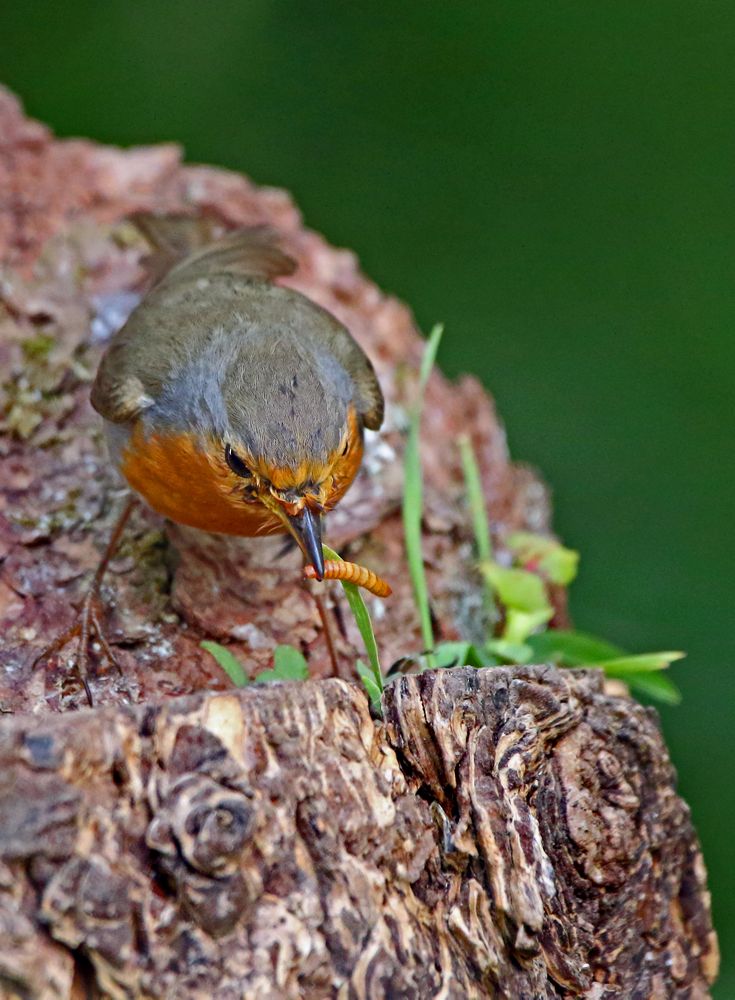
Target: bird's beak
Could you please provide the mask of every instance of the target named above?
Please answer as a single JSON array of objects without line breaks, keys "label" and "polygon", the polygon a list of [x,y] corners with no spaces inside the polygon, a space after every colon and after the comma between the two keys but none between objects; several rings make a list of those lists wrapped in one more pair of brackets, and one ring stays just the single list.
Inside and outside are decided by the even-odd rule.
[{"label": "bird's beak", "polygon": [[296,515],[285,515],[290,529],[306,558],[315,567],[317,580],[322,580],[324,573],[324,559],[321,538],[321,520],[319,515],[313,512],[305,505]]}]

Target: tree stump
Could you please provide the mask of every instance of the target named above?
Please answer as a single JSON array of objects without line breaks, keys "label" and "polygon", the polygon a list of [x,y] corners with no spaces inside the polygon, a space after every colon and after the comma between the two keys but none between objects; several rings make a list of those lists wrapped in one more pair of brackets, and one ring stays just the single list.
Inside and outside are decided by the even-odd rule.
[{"label": "tree stump", "polygon": [[[0,91],[0,352],[3,427],[0,532],[0,997],[34,998],[507,997],[705,997],[718,967],[702,858],[652,711],[606,690],[600,674],[531,667],[450,670],[403,677],[385,690],[383,722],[374,720],[359,686],[332,678],[313,598],[299,582],[299,560],[276,540],[232,540],[164,526],[151,512],[138,511],[104,588],[108,629],[125,681],[102,663],[90,681],[96,708],[83,710],[84,693],[62,654],[45,670],[32,665],[40,650],[71,622],[123,492],[108,468],[98,423],[88,404],[88,384],[105,343],[145,290],[144,248],[125,219],[137,210],[205,213],[225,228],[266,222],[277,227],[300,268],[288,282],[338,315],[374,360],[388,403],[385,429],[369,438],[360,478],[327,524],[329,542],[390,578],[395,597],[372,606],[386,663],[422,648],[401,544],[401,456],[422,346],[408,310],[361,276],[354,257],[304,228],[288,196],[224,171],[183,165],[175,146],[119,151],[81,140],[57,141]],[[468,432],[477,453],[497,552],[512,529],[551,530],[547,490],[532,472],[511,463],[491,401],[473,378],[452,386],[435,372],[429,382],[422,458],[426,480],[424,545],[437,633],[442,639],[482,637],[489,623],[475,569],[456,436]],[[230,645],[252,675],[270,663],[274,644],[288,642],[304,649],[315,681],[236,690],[199,642],[208,636]],[[360,638],[345,620],[337,652],[347,672],[353,666]],[[556,625],[565,622],[565,594],[555,594]]]}]

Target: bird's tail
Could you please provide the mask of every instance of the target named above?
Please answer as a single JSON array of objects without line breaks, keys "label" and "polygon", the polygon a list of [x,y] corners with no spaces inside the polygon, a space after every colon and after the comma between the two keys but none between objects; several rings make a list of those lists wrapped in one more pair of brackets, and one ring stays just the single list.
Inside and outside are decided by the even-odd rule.
[{"label": "bird's tail", "polygon": [[233,273],[266,280],[293,273],[296,263],[278,247],[279,235],[271,228],[264,225],[239,229],[222,235],[213,219],[205,217],[194,217],[181,214],[154,215],[145,211],[130,216],[130,220],[152,248],[152,252],[144,262],[156,285],[165,279],[167,283],[219,273]]}]

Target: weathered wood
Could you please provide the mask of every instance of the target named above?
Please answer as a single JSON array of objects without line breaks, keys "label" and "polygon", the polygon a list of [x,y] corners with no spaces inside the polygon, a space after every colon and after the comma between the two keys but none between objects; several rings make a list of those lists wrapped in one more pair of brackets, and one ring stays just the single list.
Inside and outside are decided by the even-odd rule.
[{"label": "weathered wood", "polygon": [[673,774],[653,713],[626,698],[606,696],[599,675],[534,668],[476,670],[465,668],[404,678],[385,694],[386,724],[374,723],[358,687],[335,680],[193,696],[153,707],[111,708],[52,717],[7,719],[0,730],[0,979],[24,998],[69,998],[75,978],[87,977],[113,998],[407,997],[412,998],[704,997],[717,964],[702,861],[686,807],[673,791]]}]

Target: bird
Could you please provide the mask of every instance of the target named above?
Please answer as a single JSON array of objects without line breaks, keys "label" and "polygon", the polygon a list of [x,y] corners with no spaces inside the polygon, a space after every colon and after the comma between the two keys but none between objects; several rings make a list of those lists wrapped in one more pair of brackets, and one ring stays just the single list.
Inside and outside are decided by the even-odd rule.
[{"label": "bird", "polygon": [[[287,533],[296,541],[316,580],[325,577],[321,524],[352,484],[362,462],[365,429],[378,430],[383,422],[384,399],[372,362],[338,318],[300,292],[276,282],[295,271],[297,263],[280,248],[279,234],[269,226],[244,227],[213,240],[211,224],[191,216],[138,214],[130,219],[152,248],[149,268],[157,280],[106,347],[91,388],[91,405],[102,417],[111,461],[137,497],[167,519],[199,530],[237,537]],[[41,656],[58,649],[75,633],[84,647],[92,631],[102,637],[97,593],[105,566],[113,553],[132,507],[129,503],[121,516],[93,581],[79,621]],[[103,638],[104,652],[115,661]]]}]

